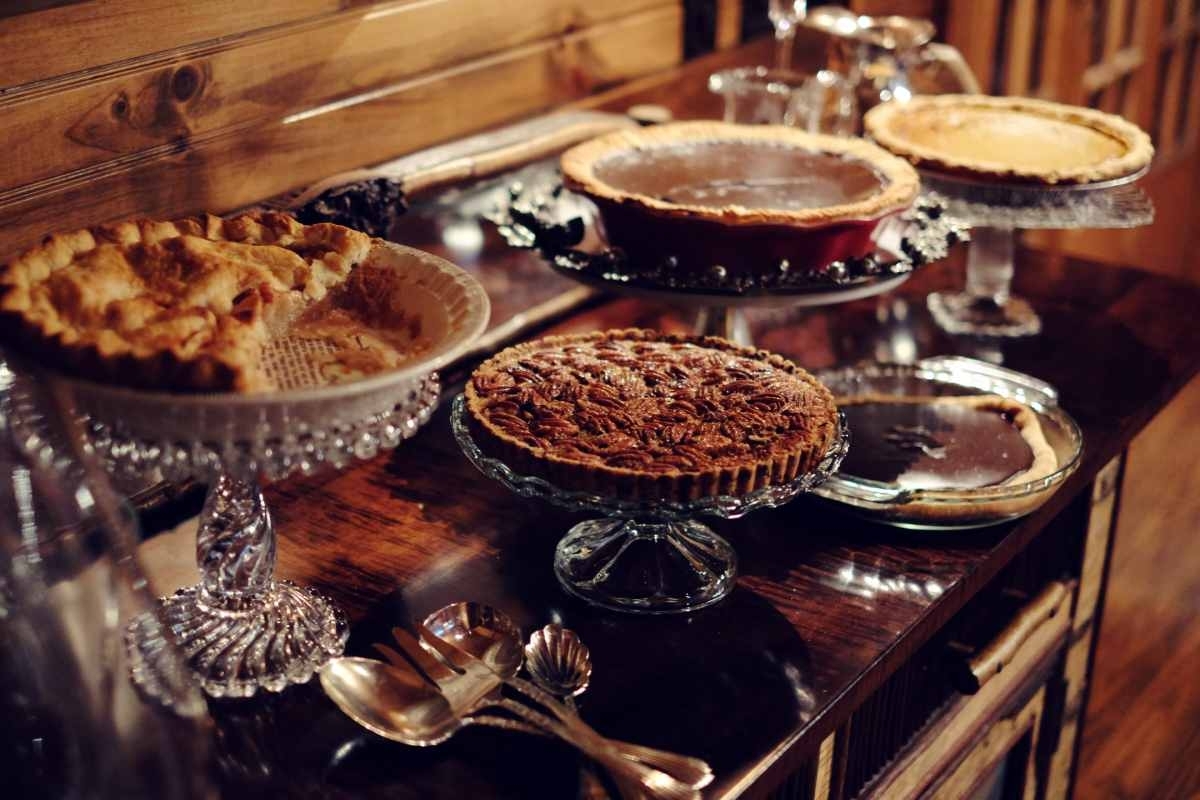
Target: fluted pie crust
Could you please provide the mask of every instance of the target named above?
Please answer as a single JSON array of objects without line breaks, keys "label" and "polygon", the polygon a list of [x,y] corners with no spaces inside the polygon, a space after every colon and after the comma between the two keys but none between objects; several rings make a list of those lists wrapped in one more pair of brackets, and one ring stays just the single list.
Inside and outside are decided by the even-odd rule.
[{"label": "fluted pie crust", "polygon": [[1028,98],[969,95],[918,96],[905,103],[893,102],[874,107],[864,117],[865,132],[881,146],[922,168],[972,178],[1039,184],[1084,184],[1121,178],[1136,173],[1150,163],[1155,152],[1150,137],[1136,125],[1118,116],[1091,109]]},{"label": "fluted pie crust", "polygon": [[579,335],[550,337],[508,348],[482,364],[473,374],[465,390],[471,432],[483,451],[521,473],[536,475],[564,489],[629,500],[684,501],[716,495],[744,495],[767,486],[787,483],[817,467],[837,435],[837,412],[831,393],[812,376],[782,357],[713,337],[691,338],[641,330],[621,330]]},{"label": "fluted pie crust", "polygon": [[[382,268],[360,268],[373,244],[366,234],[333,224],[302,225],[287,214],[266,212],[225,219],[210,215],[173,221],[136,220],[55,235],[0,268],[0,324],[8,339],[49,366],[84,377],[136,388],[186,392],[266,391],[278,388],[263,363],[266,344],[283,337],[321,341],[321,348],[308,353],[335,382],[387,369],[404,356],[398,348],[413,337],[413,323],[385,301],[395,279]],[[407,326],[400,336],[388,333]]]},{"label": "fluted pie crust", "polygon": [[[715,122],[683,122],[610,133],[570,149],[560,157],[564,183],[568,188],[600,199],[638,208],[650,214],[706,220],[728,225],[781,225],[801,227],[823,226],[850,220],[871,220],[907,208],[919,191],[919,175],[904,161],[865,140],[810,133],[782,126],[754,126]],[[613,186],[597,175],[596,165],[610,155],[679,144],[727,142],[759,142],[766,146],[781,146],[864,162],[881,176],[881,185],[878,191],[863,199],[829,206],[795,209],[749,207],[741,205],[709,206],[673,202]]]}]

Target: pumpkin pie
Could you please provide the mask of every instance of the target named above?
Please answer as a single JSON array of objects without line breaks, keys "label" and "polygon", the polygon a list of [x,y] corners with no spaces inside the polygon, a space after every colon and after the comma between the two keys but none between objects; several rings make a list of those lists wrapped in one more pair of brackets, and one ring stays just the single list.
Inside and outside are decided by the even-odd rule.
[{"label": "pumpkin pie", "polygon": [[1155,153],[1149,136],[1134,124],[1117,116],[1091,109],[1026,98],[967,95],[918,96],[905,103],[893,102],[872,108],[864,117],[865,131],[883,147],[923,169],[974,179],[1052,185],[1100,182],[1132,175],[1148,165]]},{"label": "pumpkin pie", "polygon": [[691,338],[641,330],[622,330],[588,334],[550,337],[508,348],[482,364],[473,374],[465,390],[471,432],[482,450],[520,472],[541,477],[561,488],[630,500],[682,501],[716,495],[743,495],[769,485],[787,483],[818,466],[838,435],[837,411],[831,393],[813,377],[782,357],[712,337]]}]

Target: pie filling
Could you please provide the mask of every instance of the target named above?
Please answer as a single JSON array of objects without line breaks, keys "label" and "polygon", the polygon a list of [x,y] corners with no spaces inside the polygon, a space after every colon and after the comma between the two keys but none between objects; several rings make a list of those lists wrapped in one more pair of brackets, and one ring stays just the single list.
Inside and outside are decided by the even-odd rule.
[{"label": "pie filling", "polygon": [[948,155],[1003,163],[1022,168],[1052,168],[1064,163],[1084,165],[1097,164],[1126,155],[1129,146],[1121,140],[1092,127],[1029,113],[983,109],[931,110],[898,118],[894,126],[895,133],[917,144],[934,148]]},{"label": "pie filling", "polygon": [[954,403],[867,402],[842,406],[855,441],[841,467],[842,473],[913,490],[973,489],[1002,484],[1032,466],[1034,457],[1032,449],[1014,422],[1010,412]]},{"label": "pie filling", "polygon": [[310,387],[360,378],[394,367],[429,347],[426,320],[411,309],[410,292],[400,271],[367,259],[373,243],[365,234],[331,224],[303,225],[285,214],[268,212],[226,219],[208,216],[168,222],[141,220],[59,235],[0,268],[0,320],[36,351],[47,353],[61,367],[95,379],[141,387],[177,391],[265,391]]},{"label": "pie filling", "polygon": [[763,141],[712,140],[671,144],[621,151],[598,160],[593,169],[597,179],[623,192],[647,196],[673,204],[718,208],[730,206],[788,211],[832,207],[861,201],[880,193],[887,181],[869,164],[856,158]]},{"label": "pie filling", "polygon": [[689,472],[754,463],[804,440],[816,426],[824,406],[812,387],[791,374],[755,358],[686,343],[646,341],[603,340],[593,343],[552,347],[474,376],[475,389],[484,399],[484,416],[513,439],[549,454],[581,464],[657,472]]}]

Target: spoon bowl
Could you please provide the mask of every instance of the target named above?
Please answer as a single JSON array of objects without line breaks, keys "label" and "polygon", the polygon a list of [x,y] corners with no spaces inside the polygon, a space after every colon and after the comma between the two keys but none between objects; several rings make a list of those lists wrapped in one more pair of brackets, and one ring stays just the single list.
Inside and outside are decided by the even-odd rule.
[{"label": "spoon bowl", "polygon": [[402,671],[382,662],[364,658],[341,657],[330,660],[319,671],[320,682],[327,696],[349,717],[363,727],[382,737],[409,745],[422,747],[440,744],[450,738],[462,725],[462,721],[452,710],[445,697],[413,673]]},{"label": "spoon bowl", "polygon": [[448,642],[481,660],[502,678],[512,678],[519,670],[524,656],[522,636],[519,627],[503,612],[493,607],[477,602],[456,602],[433,612],[424,619],[423,626],[440,639]]},{"label": "spoon bowl", "polygon": [[536,682],[552,693],[567,698],[582,694],[588,687],[592,671],[590,652],[575,632],[557,624],[549,624],[532,634],[525,648],[525,665]]}]

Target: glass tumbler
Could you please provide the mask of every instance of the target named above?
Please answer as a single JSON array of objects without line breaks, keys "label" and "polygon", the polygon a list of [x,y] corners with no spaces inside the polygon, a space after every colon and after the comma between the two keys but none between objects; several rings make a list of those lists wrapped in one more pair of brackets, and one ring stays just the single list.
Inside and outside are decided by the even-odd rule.
[{"label": "glass tumbler", "polygon": [[809,73],[772,69],[760,66],[726,70],[711,74],[708,89],[724,99],[724,121],[745,124],[782,124],[815,133],[850,135],[854,133],[856,118],[856,104],[853,86],[840,74],[827,70]]}]

